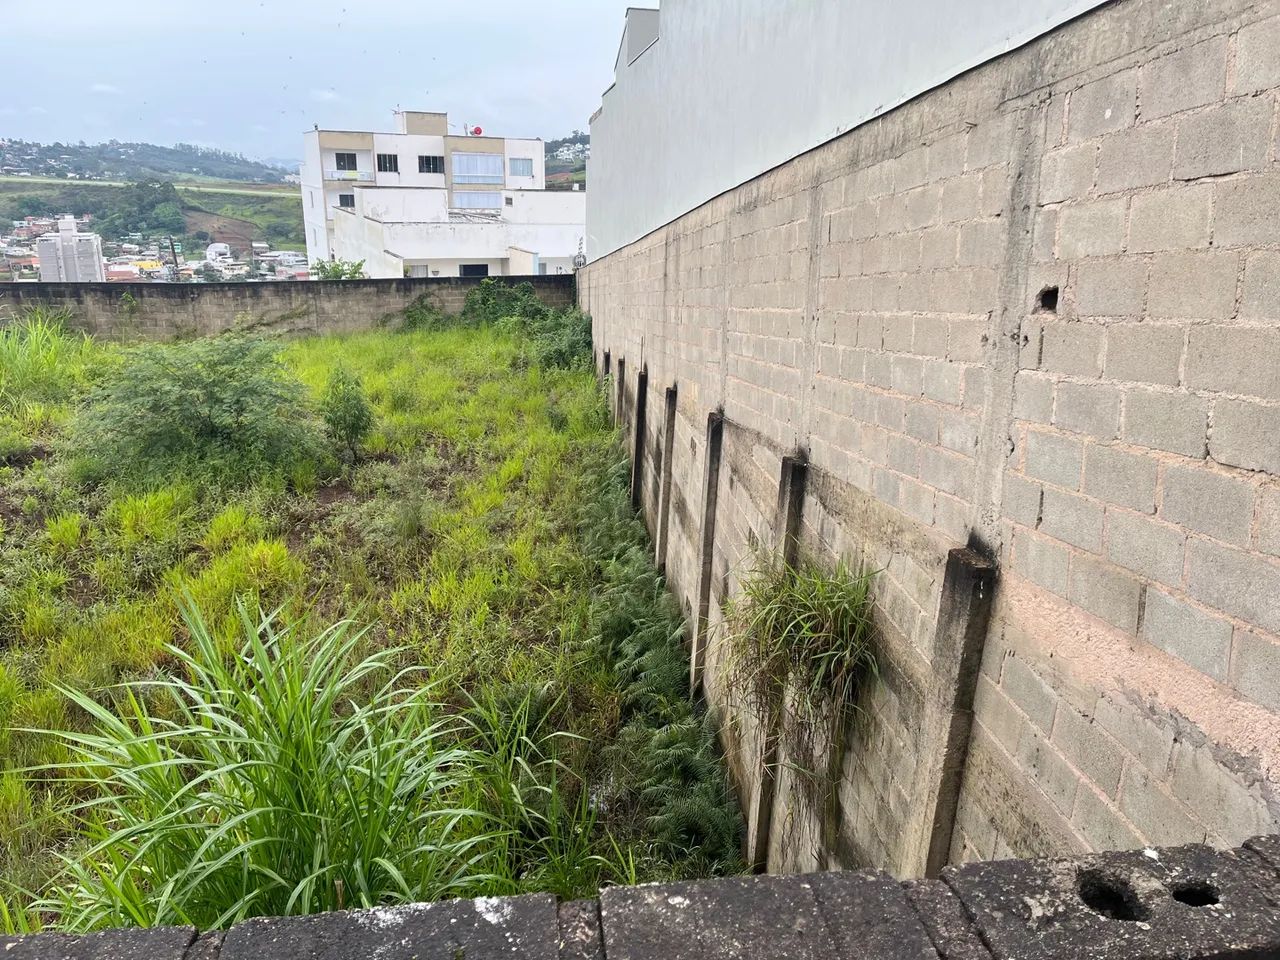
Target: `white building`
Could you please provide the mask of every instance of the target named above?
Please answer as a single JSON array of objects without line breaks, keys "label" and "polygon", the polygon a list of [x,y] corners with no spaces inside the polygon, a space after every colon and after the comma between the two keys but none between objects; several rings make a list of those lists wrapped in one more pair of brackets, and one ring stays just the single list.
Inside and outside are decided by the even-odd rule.
[{"label": "white building", "polygon": [[95,233],[77,232],[75,217],[68,216],[58,220],[58,232],[42,235],[37,242],[41,282],[106,282],[101,237]]},{"label": "white building", "polygon": [[364,262],[369,277],[522,275],[569,272],[585,238],[586,193],[546,191],[544,146],[542,140],[449,134],[446,113],[398,111],[396,133],[314,130],[305,134],[301,175],[307,250],[311,262],[334,259]]}]

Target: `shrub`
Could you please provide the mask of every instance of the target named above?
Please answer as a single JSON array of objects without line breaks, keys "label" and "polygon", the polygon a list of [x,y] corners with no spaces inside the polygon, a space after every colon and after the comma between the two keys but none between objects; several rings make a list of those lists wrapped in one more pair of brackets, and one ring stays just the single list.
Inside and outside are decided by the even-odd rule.
[{"label": "shrub", "polygon": [[591,320],[576,308],[561,312],[549,312],[539,319],[531,322],[529,333],[531,338],[535,362],[544,367],[569,368],[590,362],[592,349]]},{"label": "shrub", "polygon": [[532,284],[527,282],[511,285],[493,278],[486,278],[476,287],[468,293],[461,316],[468,325],[492,324],[505,318],[517,318],[527,321],[539,319],[551,311],[538,298]]},{"label": "shrub", "polygon": [[357,459],[359,447],[372,428],[374,420],[373,409],[366,396],[359,379],[340,366],[332,373],[321,402],[321,412],[331,440],[347,452],[353,462]]},{"label": "shrub", "polygon": [[458,318],[447,315],[431,302],[428,294],[423,294],[414,300],[403,312],[404,320],[403,329],[409,331],[431,331],[444,329],[457,324]]},{"label": "shrub", "polygon": [[365,261],[347,261],[341,260],[325,261],[321,260],[313,263],[311,269],[316,275],[318,280],[329,281],[365,279],[364,267]]},{"label": "shrub", "polygon": [[304,387],[283,365],[277,343],[241,333],[180,344],[151,344],[130,349],[116,366],[109,368],[78,414],[71,440],[89,466],[88,476],[122,475],[145,479],[162,479],[194,470],[215,475],[235,485],[261,473],[284,473],[297,462],[316,455],[316,423],[304,400]]}]

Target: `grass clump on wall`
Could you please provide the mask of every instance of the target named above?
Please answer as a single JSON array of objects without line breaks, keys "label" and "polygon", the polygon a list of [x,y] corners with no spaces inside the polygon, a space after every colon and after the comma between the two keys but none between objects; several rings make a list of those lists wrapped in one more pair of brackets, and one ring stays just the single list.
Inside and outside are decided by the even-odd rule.
[{"label": "grass clump on wall", "polygon": [[840,728],[848,715],[858,709],[860,693],[876,675],[870,574],[854,574],[841,561],[829,570],[806,558],[794,565],[766,558],[744,581],[728,612],[727,663],[730,685],[756,709],[771,729],[786,728],[807,745],[820,727]]}]

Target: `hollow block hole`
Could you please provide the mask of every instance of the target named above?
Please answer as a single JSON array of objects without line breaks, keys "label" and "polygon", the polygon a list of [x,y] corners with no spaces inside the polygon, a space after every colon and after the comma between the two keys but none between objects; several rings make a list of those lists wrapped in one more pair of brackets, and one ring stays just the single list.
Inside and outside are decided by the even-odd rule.
[{"label": "hollow block hole", "polygon": [[1078,884],[1079,894],[1085,905],[1095,912],[1111,919],[1126,921],[1140,921],[1148,918],[1149,912],[1139,899],[1131,884],[1124,878],[1094,870],[1086,870],[1079,873]]},{"label": "hollow block hole", "polygon": [[1059,289],[1056,285],[1042,289],[1037,298],[1037,312],[1056,313],[1058,308],[1059,294]]},{"label": "hollow block hole", "polygon": [[1175,886],[1172,891],[1173,899],[1181,903],[1194,907],[1202,907],[1215,905],[1220,902],[1219,890],[1207,881],[1191,881]]}]

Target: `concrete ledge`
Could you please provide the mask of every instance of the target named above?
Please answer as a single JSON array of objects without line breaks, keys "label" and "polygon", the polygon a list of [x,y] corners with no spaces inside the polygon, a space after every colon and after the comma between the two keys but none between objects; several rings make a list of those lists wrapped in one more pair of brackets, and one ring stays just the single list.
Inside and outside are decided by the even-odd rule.
[{"label": "concrete ledge", "polygon": [[119,930],[81,936],[53,933],[0,939],[0,959],[11,960],[348,960],[371,957],[399,960],[810,960],[1076,960],[1083,957],[1125,960],[1262,960],[1280,957],[1280,837],[1261,837],[1229,852],[1200,846],[1099,854],[1080,858],[995,861],[945,869],[942,880],[900,882],[871,871],[750,877],[605,889],[599,899],[558,904],[550,895],[462,900],[287,918],[259,918],[241,923],[224,934],[199,935],[192,927]]}]

